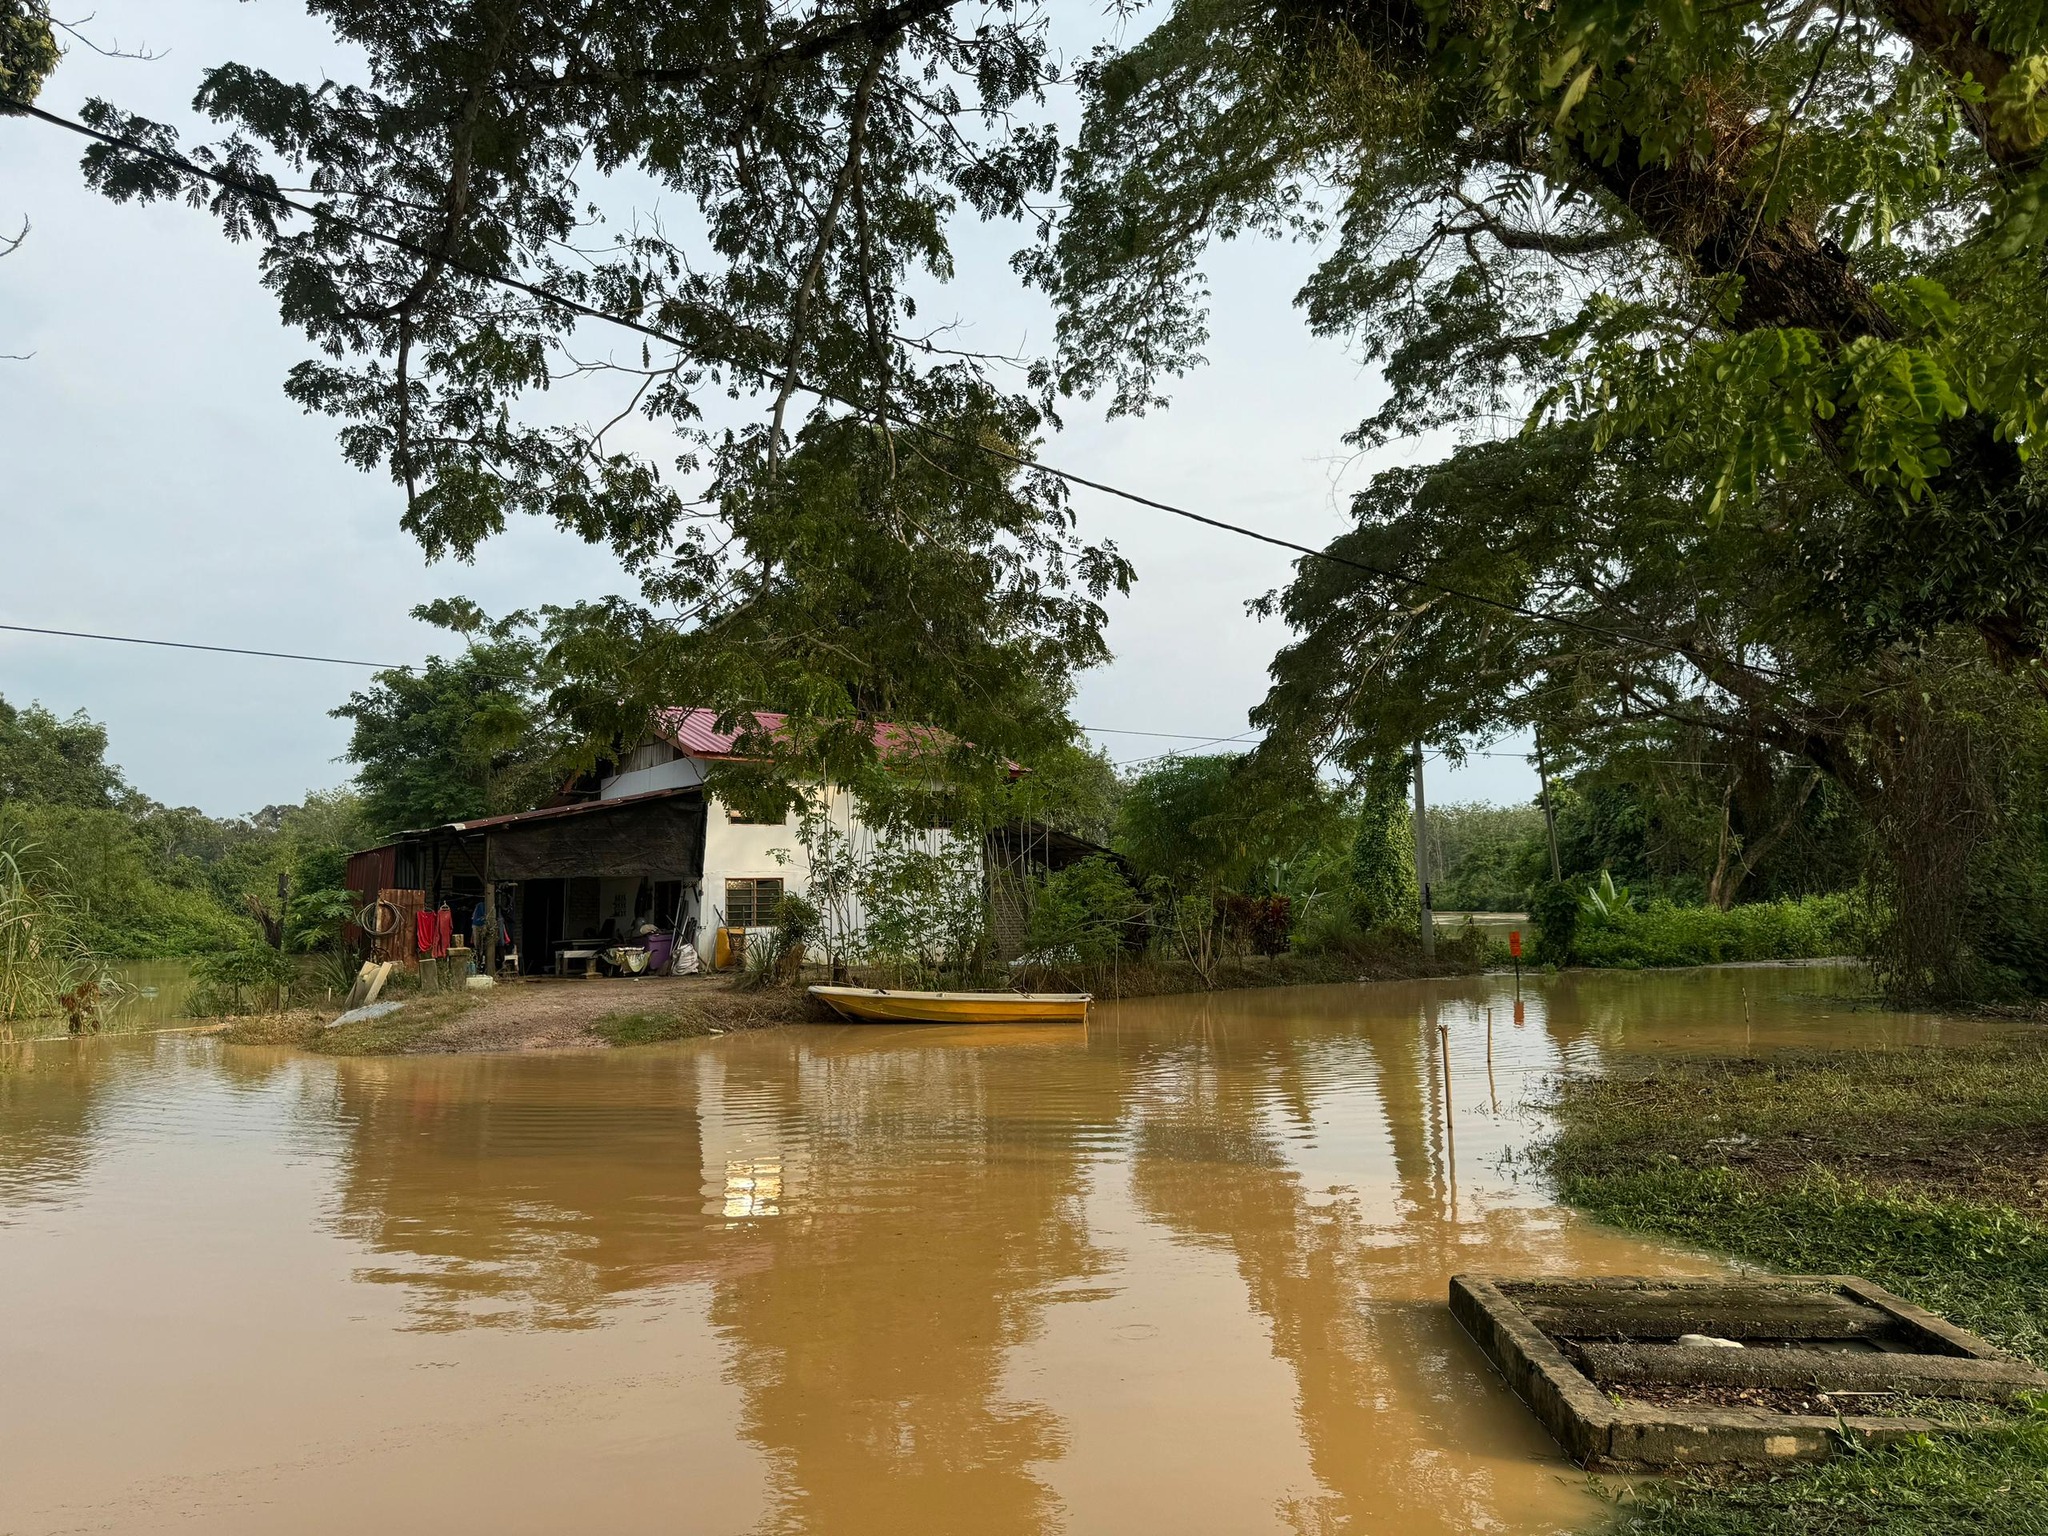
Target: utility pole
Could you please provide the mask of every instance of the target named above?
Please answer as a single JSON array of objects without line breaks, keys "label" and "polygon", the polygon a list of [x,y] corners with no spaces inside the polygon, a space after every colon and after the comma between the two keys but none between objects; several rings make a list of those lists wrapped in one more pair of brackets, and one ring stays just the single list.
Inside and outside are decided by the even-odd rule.
[{"label": "utility pole", "polygon": [[1541,787],[1542,806],[1545,819],[1550,861],[1554,883],[1562,883],[1561,867],[1546,759],[1541,745],[1540,729],[1536,735],[1536,755]]},{"label": "utility pole", "polygon": [[1419,933],[1424,959],[1434,959],[1435,943],[1431,892],[1428,868],[1428,834],[1423,776],[1424,754],[1422,742],[1418,740],[1415,745],[1414,810],[1414,836],[1419,894]]},{"label": "utility pole", "polygon": [[286,923],[288,912],[289,890],[289,873],[280,871],[277,881],[277,928],[276,947],[281,951],[286,947]]}]

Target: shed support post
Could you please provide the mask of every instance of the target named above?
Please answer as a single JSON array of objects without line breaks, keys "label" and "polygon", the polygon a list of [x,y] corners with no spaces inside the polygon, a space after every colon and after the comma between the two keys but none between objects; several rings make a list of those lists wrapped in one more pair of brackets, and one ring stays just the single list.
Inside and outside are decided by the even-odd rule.
[{"label": "shed support post", "polygon": [[484,935],[480,947],[483,974],[493,977],[497,975],[500,926],[497,907],[497,895],[491,837],[487,832],[484,843],[483,874]]}]

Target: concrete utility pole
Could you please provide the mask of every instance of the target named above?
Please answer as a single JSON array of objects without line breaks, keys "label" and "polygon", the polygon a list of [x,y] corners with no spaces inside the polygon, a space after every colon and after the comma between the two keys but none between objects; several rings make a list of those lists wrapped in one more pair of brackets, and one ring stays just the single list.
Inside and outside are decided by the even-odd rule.
[{"label": "concrete utility pole", "polygon": [[1561,868],[1546,760],[1541,745],[1539,732],[1536,738],[1536,753],[1541,789],[1542,804],[1546,825],[1548,848],[1554,883],[1561,883]]},{"label": "concrete utility pole", "polygon": [[1415,745],[1414,810],[1414,835],[1419,895],[1419,934],[1424,957],[1433,960],[1435,952],[1432,900],[1428,869],[1428,843],[1425,794],[1423,781],[1424,753],[1422,743],[1418,740]]}]

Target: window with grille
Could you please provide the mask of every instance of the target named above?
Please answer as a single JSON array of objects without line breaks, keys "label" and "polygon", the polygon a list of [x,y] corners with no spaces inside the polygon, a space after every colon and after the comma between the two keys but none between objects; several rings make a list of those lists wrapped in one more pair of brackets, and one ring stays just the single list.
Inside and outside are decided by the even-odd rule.
[{"label": "window with grille", "polygon": [[767,927],[775,924],[777,911],[784,894],[784,880],[778,878],[728,879],[725,884],[725,925],[733,927]]}]

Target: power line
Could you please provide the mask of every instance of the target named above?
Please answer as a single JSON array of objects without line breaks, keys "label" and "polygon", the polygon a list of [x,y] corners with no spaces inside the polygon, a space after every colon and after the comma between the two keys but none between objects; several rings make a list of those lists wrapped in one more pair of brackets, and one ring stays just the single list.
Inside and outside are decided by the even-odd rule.
[{"label": "power line", "polygon": [[[385,662],[242,647],[74,630],[0,622],[0,631],[36,635],[274,659],[280,659],[390,671],[411,670],[415,664]],[[1192,741],[1200,745],[1212,745],[1243,739],[1249,732],[1229,737],[1216,737],[1211,734],[1168,732],[1082,726],[1077,728],[1092,734],[1131,735]]]},{"label": "power line", "polygon": [[[1677,644],[1634,635],[1587,621],[1472,592],[1330,552],[1193,511],[998,447],[980,438],[965,438],[883,407],[880,413],[899,425],[1139,505],[1404,586],[1468,602],[1530,620],[1671,655],[1698,667],[1693,655]],[[605,311],[545,287],[479,267],[338,212],[293,200],[272,184],[250,182],[121,135],[111,134],[12,98],[0,97],[0,110],[19,113],[171,167],[228,189],[336,226],[450,270],[524,294],[577,315],[620,327],[687,352],[686,340],[628,316]],[[799,387],[818,398],[858,411],[875,409],[804,382]],[[1760,676],[1783,678],[1781,668],[1731,660],[1726,665]]]},{"label": "power line", "polygon": [[1124,728],[1081,727],[1093,733],[1204,741],[1221,740],[1235,738],[1217,738],[1211,733],[1191,733],[1141,730]]},{"label": "power line", "polygon": [[30,634],[189,650],[390,670],[396,669],[385,663],[297,653],[290,653],[161,639],[126,636],[0,623],[0,630]]},{"label": "power line", "polygon": [[[414,664],[383,662],[173,640],[82,631],[0,622],[0,631],[271,659],[280,659],[390,671],[411,671]],[[1183,750],[1193,754],[1204,747],[1244,742],[1253,736],[1256,728],[1223,738],[1210,735],[1081,725],[1076,728],[1090,734],[1124,735],[1194,742],[1194,746]],[[1462,758],[1529,760],[1529,754],[1475,750],[1458,754]],[[1115,766],[1126,767],[1161,761],[1180,754],[1183,749],[1176,749],[1142,758],[1116,761]],[[1685,766],[1719,767],[1715,764],[1694,764],[1691,759],[1650,759]],[[1446,760],[1450,754],[1432,750],[1424,755],[1431,760]]]}]

